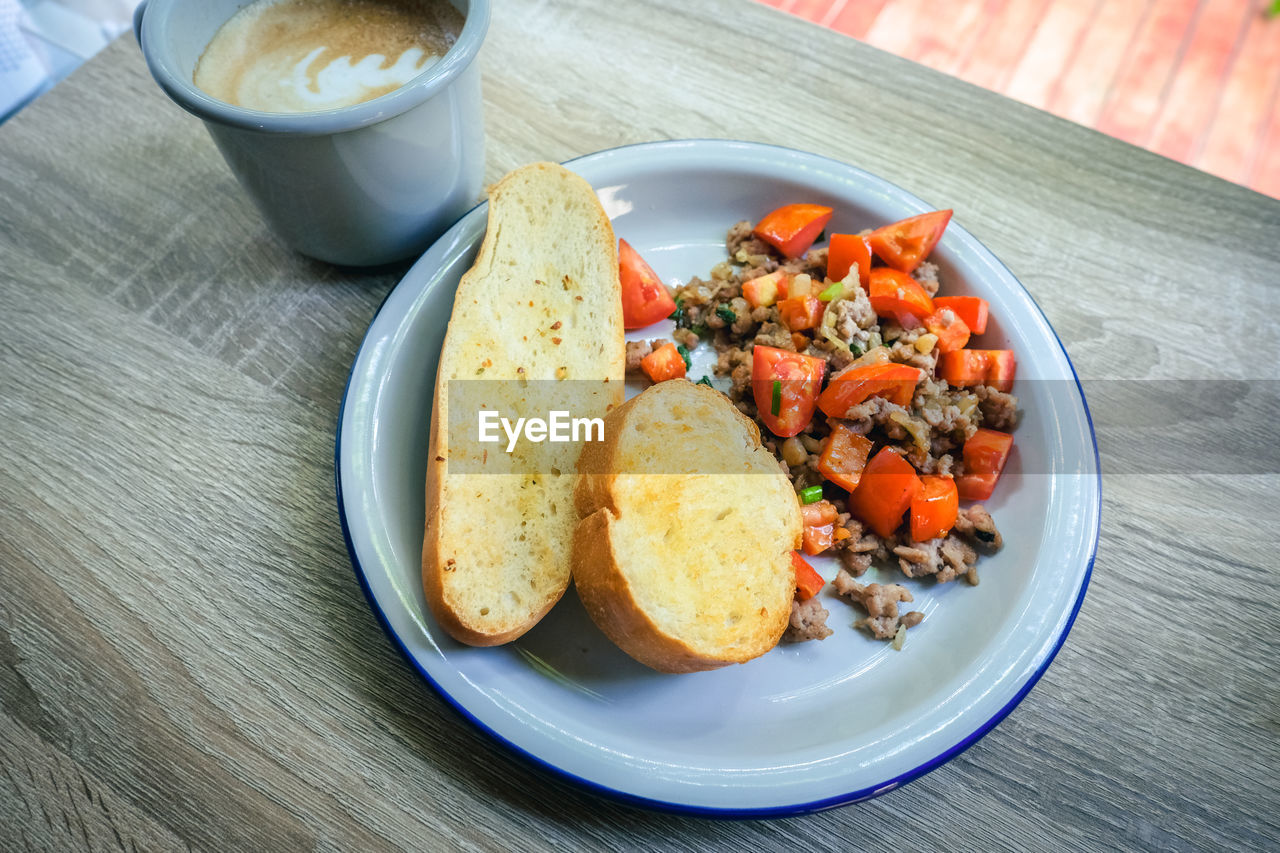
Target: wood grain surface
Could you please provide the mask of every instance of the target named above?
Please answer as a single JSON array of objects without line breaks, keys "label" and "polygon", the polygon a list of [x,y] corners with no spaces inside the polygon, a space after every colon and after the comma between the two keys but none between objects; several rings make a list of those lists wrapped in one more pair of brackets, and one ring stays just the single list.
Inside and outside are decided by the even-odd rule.
[{"label": "wood grain surface", "polygon": [[[197,121],[166,100],[126,36],[0,129],[0,562],[0,850],[769,849],[1273,849],[1280,835],[1280,466],[1265,452],[1252,473],[1224,473],[1185,453],[1157,472],[1105,457],[1103,532],[1091,588],[1068,642],[1037,687],[1001,725],[957,759],[900,790],[864,804],[779,821],[719,821],[646,812],[600,799],[521,762],[469,726],[400,658],[366,605],[344,549],[333,491],[333,431],[346,374],[368,322],[405,265],[367,273],[338,270],[291,254],[262,225]],[[1085,379],[1241,379],[1274,406],[1279,350],[1280,203],[743,0],[608,3],[501,0],[483,53],[489,178],[536,158],[558,160],[625,143],[685,136],[771,141],[832,156],[874,172],[941,206],[1005,260],[1045,310]],[[1093,412],[1101,428],[1127,422],[1108,452],[1144,444],[1144,426],[1125,421],[1123,384],[1098,381]],[[1275,421],[1243,419],[1253,445],[1271,445]],[[1221,445],[1225,432],[1205,429],[1203,445]]]}]

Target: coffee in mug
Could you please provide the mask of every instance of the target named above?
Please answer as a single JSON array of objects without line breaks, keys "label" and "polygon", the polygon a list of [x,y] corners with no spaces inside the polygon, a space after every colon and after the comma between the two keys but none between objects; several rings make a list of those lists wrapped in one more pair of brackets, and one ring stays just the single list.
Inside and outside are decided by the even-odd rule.
[{"label": "coffee in mug", "polygon": [[209,95],[234,106],[275,113],[299,113],[347,107],[382,96],[404,85],[444,56],[457,39],[465,22],[462,15],[446,0],[256,0],[235,13],[217,31],[196,64],[192,82]]}]

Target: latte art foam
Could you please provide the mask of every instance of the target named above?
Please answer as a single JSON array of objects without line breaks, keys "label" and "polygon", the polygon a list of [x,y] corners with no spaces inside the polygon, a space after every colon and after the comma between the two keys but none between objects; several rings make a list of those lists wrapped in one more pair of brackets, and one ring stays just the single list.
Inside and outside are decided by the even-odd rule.
[{"label": "latte art foam", "polygon": [[233,105],[272,112],[306,112],[344,107],[367,101],[397,89],[439,60],[455,41],[463,23],[461,15],[445,2],[395,2],[391,0],[258,0],[238,12],[221,27],[197,63],[194,84],[211,95]]}]

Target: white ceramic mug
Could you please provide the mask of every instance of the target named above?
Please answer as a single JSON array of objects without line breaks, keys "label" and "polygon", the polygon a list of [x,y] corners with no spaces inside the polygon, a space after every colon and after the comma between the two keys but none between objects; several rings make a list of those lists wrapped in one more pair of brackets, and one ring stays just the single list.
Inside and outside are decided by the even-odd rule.
[{"label": "white ceramic mug", "polygon": [[202,119],[223,156],[270,226],[290,245],[308,256],[339,265],[364,266],[386,263],[418,254],[480,198],[484,171],[484,142],[480,74],[476,59],[488,27],[490,0],[450,0],[466,19],[456,42],[444,57],[408,83],[386,95],[347,107],[303,113],[271,113],[229,105],[204,93],[192,83],[196,62],[220,26],[246,2],[242,0],[147,0],[135,11],[135,33],[154,79],[179,106]]}]

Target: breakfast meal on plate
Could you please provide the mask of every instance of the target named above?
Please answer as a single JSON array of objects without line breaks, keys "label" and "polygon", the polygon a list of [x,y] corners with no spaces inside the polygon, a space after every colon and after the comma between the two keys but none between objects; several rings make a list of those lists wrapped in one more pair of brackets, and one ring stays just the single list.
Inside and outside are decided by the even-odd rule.
[{"label": "breakfast meal on plate", "polygon": [[662,672],[694,672],[752,660],[773,648],[788,627],[797,580],[792,555],[801,542],[801,513],[792,488],[772,454],[762,447],[758,427],[716,390],[684,381],[657,383],[606,416],[605,441],[585,444],[579,460],[575,503],[579,518],[573,541],[573,579],[588,614],[602,631],[636,660]]},{"label": "breakfast meal on plate", "polygon": [[483,646],[505,643],[526,632],[561,598],[570,580],[575,516],[573,498],[577,443],[526,443],[505,454],[500,446],[466,443],[454,425],[463,416],[475,424],[475,412],[460,404],[451,416],[453,395],[471,393],[494,411],[524,414],[544,409],[554,387],[573,393],[573,414],[598,418],[622,403],[624,371],[623,319],[615,239],[610,222],[589,183],[557,164],[537,163],[514,170],[490,189],[487,231],[474,264],[459,283],[438,366],[430,430],[422,572],[425,599],[439,625],[460,642]]},{"label": "breakfast meal on plate", "polygon": [[[978,581],[978,556],[1001,548],[1002,538],[985,506],[1009,456],[1018,415],[1013,351],[983,346],[989,305],[976,296],[945,295],[931,253],[950,221],[951,210],[935,211],[858,233],[836,233],[815,249],[835,211],[815,204],[790,204],[728,230],[728,259],[672,292],[627,240],[618,240],[591,186],[559,165],[539,163],[511,172],[490,190],[487,230],[477,258],[459,284],[440,358],[432,414],[422,583],[429,609],[448,634],[469,645],[500,645],[524,634],[563,596],[571,577],[587,613],[604,634],[634,659],[662,672],[694,672],[753,660],[780,643],[830,637],[824,578],[804,557],[825,554],[839,559],[831,590],[866,613],[855,625],[901,649],[906,631],[925,619],[904,583],[859,581],[873,565],[916,579]],[[572,392],[572,414],[599,422],[599,438],[564,443],[525,441],[501,418],[510,443],[488,445],[467,441],[466,429],[504,412],[522,416],[548,409],[548,388]],[[715,376],[688,382],[692,350],[712,350]],[[624,341],[624,331],[641,329],[673,319],[672,339]],[[624,376],[630,373],[654,384],[623,405]]]},{"label": "breakfast meal on plate", "polygon": [[[832,554],[842,563],[832,588],[867,612],[857,625],[900,648],[907,630],[924,619],[919,611],[903,612],[914,597],[902,583],[859,583],[872,564],[895,565],[907,578],[978,583],[977,555],[1001,548],[1002,537],[981,501],[990,497],[1011,450],[1019,403],[1011,391],[1017,365],[1012,350],[984,348],[976,341],[986,330],[989,304],[976,296],[943,295],[938,267],[927,259],[951,220],[951,210],[934,211],[860,233],[833,233],[825,247],[813,248],[834,213],[829,206],[789,203],[755,223],[739,222],[728,231],[728,259],[712,268],[709,279],[693,278],[671,295],[641,256],[624,244],[620,251],[621,279],[630,328],[641,328],[669,315],[675,320],[674,340],[629,341],[626,368],[657,383],[686,377],[690,351],[703,344],[718,354],[714,374],[729,379],[728,398],[755,423],[790,480],[803,518],[803,550],[807,555]],[[827,611],[814,595],[825,583],[798,553],[796,593],[787,640],[821,639],[831,634]]]}]

